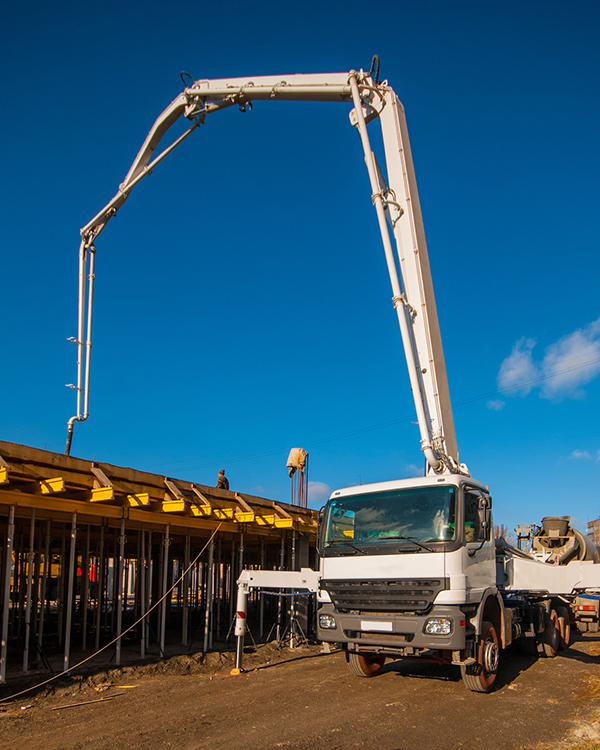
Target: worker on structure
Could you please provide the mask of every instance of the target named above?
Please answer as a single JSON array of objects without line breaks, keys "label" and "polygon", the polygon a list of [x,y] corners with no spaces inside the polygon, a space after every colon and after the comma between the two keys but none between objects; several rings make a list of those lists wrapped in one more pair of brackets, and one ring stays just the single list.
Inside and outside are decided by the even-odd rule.
[{"label": "worker on structure", "polygon": [[215,488],[219,488],[227,490],[229,489],[229,482],[225,475],[225,470],[219,470],[218,480]]}]

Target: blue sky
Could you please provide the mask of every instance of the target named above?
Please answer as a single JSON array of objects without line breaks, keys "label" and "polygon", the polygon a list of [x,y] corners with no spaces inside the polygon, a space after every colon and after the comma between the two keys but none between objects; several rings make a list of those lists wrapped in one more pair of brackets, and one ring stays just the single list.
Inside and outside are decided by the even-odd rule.
[{"label": "blue sky", "polygon": [[[5,8],[0,33],[3,104],[0,245],[3,256],[0,438],[63,452],[68,418],[74,413],[75,348],[65,339],[76,334],[78,232],[114,194],[159,112],[181,91],[180,70],[199,78],[342,71],[369,66],[373,53],[406,108],[437,300],[461,458],[477,479],[491,485],[497,523],[539,522],[543,515],[571,514],[579,527],[600,515],[600,336],[598,206],[599,147],[600,5],[596,2],[381,2],[371,6],[338,2],[291,5],[264,3],[134,2],[26,3]],[[75,429],[72,454],[214,485],[222,467],[237,490],[287,501],[290,489],[285,462],[290,447],[301,446],[310,451],[311,505],[320,506],[330,488],[410,476],[423,470],[414,410],[360,143],[348,120],[348,105],[263,102],[244,115],[233,108],[213,116],[138,187],[98,241],[90,419]]]}]

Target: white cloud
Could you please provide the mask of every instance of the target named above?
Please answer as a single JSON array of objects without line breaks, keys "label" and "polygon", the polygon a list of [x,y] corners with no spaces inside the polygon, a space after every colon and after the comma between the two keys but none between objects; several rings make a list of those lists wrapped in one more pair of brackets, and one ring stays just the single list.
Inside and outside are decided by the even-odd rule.
[{"label": "white cloud", "polygon": [[420,467],[414,464],[406,465],[405,470],[407,477],[413,477],[422,476],[424,471],[423,466]]},{"label": "white cloud", "polygon": [[584,396],[581,386],[593,380],[600,372],[600,318],[584,328],[577,330],[561,339],[547,348],[541,366],[542,372],[547,379],[544,384],[540,394],[543,398],[555,400],[565,397],[580,398]]},{"label": "white cloud", "polygon": [[598,450],[597,453],[597,458],[596,460],[600,462],[600,450]]},{"label": "white cloud", "polygon": [[530,392],[533,385],[531,381],[539,377],[539,370],[537,365],[533,361],[531,352],[535,344],[534,339],[527,339],[524,337],[515,344],[510,355],[502,362],[498,376],[498,385],[501,390],[510,390],[514,393],[520,393],[523,397]]},{"label": "white cloud", "polygon": [[487,408],[495,411],[499,411],[503,409],[505,405],[505,402],[501,400],[491,400],[486,403]]},{"label": "white cloud", "polygon": [[[497,379],[500,390],[525,396],[537,385],[536,381],[540,381],[540,397],[551,400],[558,401],[564,398],[582,398],[586,395],[581,386],[592,381],[600,372],[600,318],[590,324],[563,337],[546,348],[542,362],[536,363],[533,358],[532,353],[536,341],[524,337],[515,344],[510,355],[502,362]],[[499,409],[499,401],[489,401],[488,408]]]},{"label": "white cloud", "polygon": [[331,488],[326,484],[322,482],[314,481],[309,481],[308,489],[310,501],[318,501],[327,500],[331,493]]},{"label": "white cloud", "polygon": [[587,450],[581,451],[577,449],[575,449],[572,453],[570,457],[571,458],[578,459],[591,460],[591,456],[589,452]]}]

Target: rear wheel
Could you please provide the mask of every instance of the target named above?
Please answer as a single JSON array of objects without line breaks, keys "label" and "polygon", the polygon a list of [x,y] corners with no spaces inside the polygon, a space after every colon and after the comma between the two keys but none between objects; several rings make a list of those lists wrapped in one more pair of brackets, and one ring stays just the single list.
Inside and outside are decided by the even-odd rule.
[{"label": "rear wheel", "polygon": [[350,671],[356,676],[365,677],[372,677],[379,673],[385,662],[385,656],[355,652],[347,652],[347,660]]},{"label": "rear wheel", "polygon": [[476,653],[476,664],[461,667],[461,673],[464,684],[469,690],[477,692],[489,692],[492,688],[496,678],[499,660],[499,642],[495,627],[489,622],[483,621],[481,634]]},{"label": "rear wheel", "polygon": [[555,656],[559,649],[560,645],[560,634],[558,618],[556,610],[552,609],[549,615],[549,620],[544,631],[542,640],[543,654],[547,657],[551,658]]},{"label": "rear wheel", "polygon": [[568,607],[558,607],[556,611],[557,612],[560,637],[559,649],[563,650],[568,648],[570,644],[571,634],[570,615]]}]

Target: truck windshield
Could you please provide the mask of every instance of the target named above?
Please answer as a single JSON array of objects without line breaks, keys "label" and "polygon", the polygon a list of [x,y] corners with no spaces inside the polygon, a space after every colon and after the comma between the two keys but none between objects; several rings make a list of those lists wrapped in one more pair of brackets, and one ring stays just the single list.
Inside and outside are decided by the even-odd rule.
[{"label": "truck windshield", "polygon": [[433,542],[452,541],[456,539],[455,513],[456,509],[456,488],[435,486],[364,494],[330,500],[327,509],[323,542],[325,549],[346,546],[353,547],[404,543],[420,545]]}]

